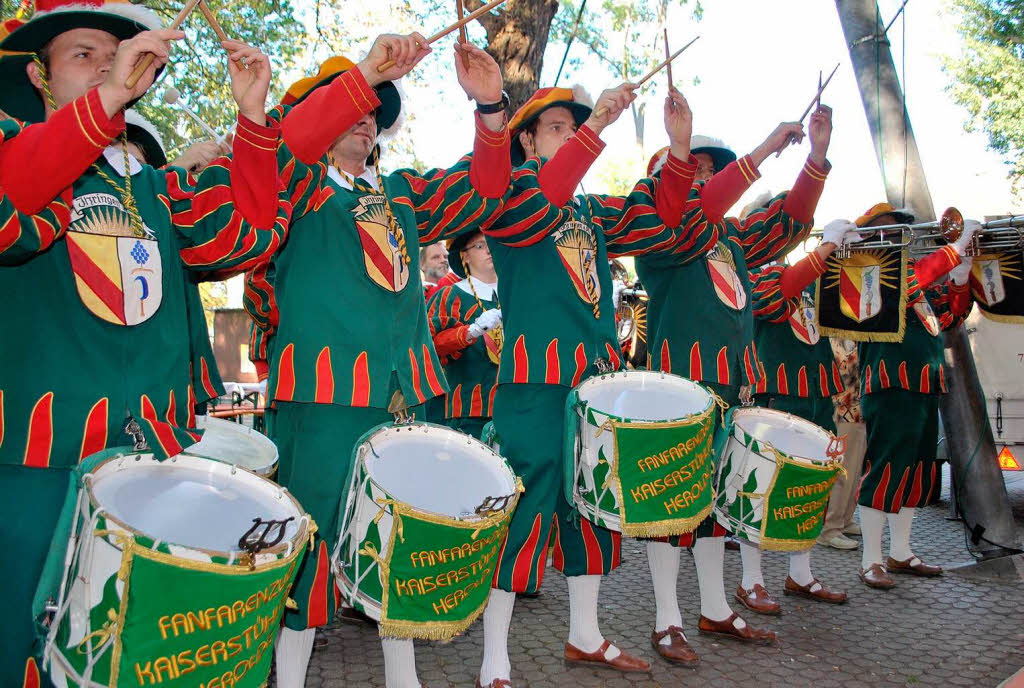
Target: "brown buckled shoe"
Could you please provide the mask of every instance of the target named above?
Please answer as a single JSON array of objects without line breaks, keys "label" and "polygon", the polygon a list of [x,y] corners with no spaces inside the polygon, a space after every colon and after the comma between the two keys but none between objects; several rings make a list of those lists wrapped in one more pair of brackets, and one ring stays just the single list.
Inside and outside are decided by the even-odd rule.
[{"label": "brown buckled shoe", "polygon": [[795,582],[791,577],[787,576],[784,588],[784,594],[801,597],[833,604],[845,604],[848,600],[847,594],[842,591],[833,591],[828,589],[819,582],[816,578],[812,580],[810,584],[802,586]]},{"label": "brown buckled shoe", "polygon": [[606,652],[611,646],[611,642],[606,639],[597,651],[589,653],[583,651],[567,642],[565,646],[565,661],[572,663],[587,664],[603,666],[625,672],[649,672],[651,668],[649,663],[642,659],[633,656],[618,648],[620,654],[611,659],[606,658]]},{"label": "brown buckled shoe", "polygon": [[893,573],[914,575],[924,577],[934,577],[942,575],[943,571],[942,567],[938,566],[925,564],[918,556],[914,556],[904,561],[897,561],[891,557],[887,557],[886,564],[886,568]]},{"label": "brown buckled shoe", "polygon": [[747,608],[757,613],[776,616],[781,614],[781,606],[771,596],[761,584],[755,584],[751,590],[745,590],[740,583],[737,588],[735,598]]},{"label": "brown buckled shoe", "polygon": [[[669,626],[665,631],[653,631],[651,635],[651,644],[660,656],[671,663],[694,667],[699,664],[699,657],[688,643],[681,627],[677,626]],[[666,636],[670,638],[670,644],[666,645],[661,642]]]},{"label": "brown buckled shoe", "polygon": [[482,685],[478,676],[475,682],[475,688],[511,688],[512,684],[510,680],[497,678],[485,685]]},{"label": "brown buckled shoe", "polygon": [[770,645],[776,642],[775,632],[751,627],[747,622],[743,628],[736,627],[735,622],[741,618],[734,613],[722,621],[714,621],[704,616],[700,616],[698,628],[699,633],[720,636],[733,639],[752,644]]},{"label": "brown buckled shoe", "polygon": [[895,581],[891,578],[883,565],[878,563],[874,563],[866,569],[860,569],[859,576],[864,583],[869,587],[879,589],[889,589],[895,587]]}]

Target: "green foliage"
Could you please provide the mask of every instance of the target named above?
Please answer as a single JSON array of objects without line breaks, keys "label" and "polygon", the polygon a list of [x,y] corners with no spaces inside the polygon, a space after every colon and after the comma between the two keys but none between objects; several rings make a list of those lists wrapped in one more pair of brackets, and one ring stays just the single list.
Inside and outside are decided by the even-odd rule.
[{"label": "green foliage", "polygon": [[1017,192],[1024,177],[1024,87],[1024,0],[951,0],[950,4],[958,20],[957,29],[964,40],[960,57],[946,59],[945,68],[953,78],[947,89],[955,101],[966,108],[970,116],[964,127],[969,131],[983,131],[988,135],[991,148],[1003,154],[1010,169],[1009,176]]},{"label": "green foliage", "polygon": [[[191,142],[210,137],[176,106],[167,106],[162,99],[164,91],[172,85],[179,90],[184,101],[218,132],[225,133],[231,129],[237,117],[237,109],[232,98],[225,54],[215,33],[198,10],[187,19],[184,28],[187,38],[175,46],[172,53],[172,61],[137,107],[142,115],[154,122],[162,134],[171,160]],[[209,3],[229,37],[259,47],[270,56],[276,77],[270,97],[277,99],[287,86],[281,82],[281,73],[292,67],[301,53],[305,39],[305,29],[296,18],[293,6],[288,0],[213,0]],[[182,6],[181,0],[147,0],[146,5],[160,14],[166,24],[171,22]]]}]

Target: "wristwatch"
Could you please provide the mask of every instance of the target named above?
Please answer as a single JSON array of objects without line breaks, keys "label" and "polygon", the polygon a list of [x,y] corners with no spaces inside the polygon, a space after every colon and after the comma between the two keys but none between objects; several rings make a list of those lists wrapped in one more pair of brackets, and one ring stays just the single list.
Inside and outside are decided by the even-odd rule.
[{"label": "wristwatch", "polygon": [[477,111],[482,115],[495,114],[505,111],[510,107],[510,96],[503,90],[501,94],[501,98],[498,102],[490,104],[477,104]]}]

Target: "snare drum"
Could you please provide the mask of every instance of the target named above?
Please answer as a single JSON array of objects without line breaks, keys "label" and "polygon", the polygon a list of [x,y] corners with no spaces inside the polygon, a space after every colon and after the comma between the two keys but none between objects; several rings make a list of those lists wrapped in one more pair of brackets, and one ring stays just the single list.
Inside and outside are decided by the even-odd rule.
[{"label": "snare drum", "polygon": [[379,426],[362,437],[354,451],[350,483],[343,498],[341,534],[332,558],[339,585],[348,603],[379,622],[380,636],[446,640],[466,630],[485,608],[494,570],[522,486],[504,459],[476,439],[446,427],[421,423]]},{"label": "snare drum", "polygon": [[311,522],[298,503],[282,488],[258,476],[209,459],[182,454],[160,463],[150,453],[113,449],[90,457],[78,468],[79,486],[70,490],[66,505],[67,553],[54,549],[47,567],[63,565],[63,578],[43,593],[53,598],[55,611],[43,654],[56,686],[195,685],[230,682],[236,686],[260,686],[267,680],[276,634],[298,566],[310,538]]},{"label": "snare drum", "polygon": [[712,500],[713,449],[716,402],[712,394],[699,384],[679,376],[653,371],[625,371],[596,376],[581,383],[568,398],[566,410],[566,438],[574,444],[566,446],[565,458],[567,499],[588,519],[601,526],[632,536],[654,537],[680,534],[692,531],[710,513]]},{"label": "snare drum", "polygon": [[767,550],[803,550],[813,547],[822,528],[828,500],[834,482],[843,470],[841,465],[844,441],[817,425],[793,415],[770,408],[736,408],[729,412],[727,424],[728,436],[719,462],[715,511],[716,520],[738,537]]},{"label": "snare drum", "polygon": [[276,446],[269,438],[252,428],[239,423],[204,415],[196,416],[196,427],[205,431],[200,441],[187,449],[187,454],[208,458],[247,469],[261,476],[270,478],[276,474],[278,459],[278,451]]}]

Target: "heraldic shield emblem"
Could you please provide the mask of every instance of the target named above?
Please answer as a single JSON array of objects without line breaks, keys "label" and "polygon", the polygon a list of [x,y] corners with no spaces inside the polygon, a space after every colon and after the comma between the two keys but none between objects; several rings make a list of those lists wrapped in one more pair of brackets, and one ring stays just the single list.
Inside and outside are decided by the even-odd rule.
[{"label": "heraldic shield emblem", "polygon": [[801,302],[790,316],[789,322],[794,335],[802,343],[813,346],[819,342],[820,335],[814,303],[810,295],[805,292],[801,296]]},{"label": "heraldic shield emblem", "polygon": [[409,266],[405,264],[400,247],[398,233],[402,229],[389,226],[385,197],[379,194],[362,196],[352,211],[355,217],[355,225],[363,252],[364,265],[368,278],[378,286],[388,291],[401,292],[409,282],[410,274]]},{"label": "heraldic shield emblem", "polygon": [[731,251],[720,240],[708,255],[707,262],[710,277],[717,295],[724,304],[734,310],[743,310],[747,302],[747,293],[737,273],[735,259]]},{"label": "heraldic shield emblem", "polygon": [[128,326],[137,325],[151,318],[158,310],[162,301],[162,261],[158,243],[154,238],[134,237],[129,217],[118,199],[110,194],[97,193],[75,198],[71,226],[66,236],[66,244],[78,293],[83,304],[96,316],[115,325]]},{"label": "heraldic shield emblem", "polygon": [[500,325],[484,333],[484,341],[488,358],[492,363],[496,365],[500,364],[500,360],[503,343],[503,331]]},{"label": "heraldic shield emblem", "polygon": [[580,299],[590,304],[598,303],[601,295],[601,289],[596,265],[597,255],[596,241],[592,230],[587,224],[577,221],[568,221],[553,236],[560,258],[567,271]]},{"label": "heraldic shield emblem", "polygon": [[883,267],[877,257],[870,253],[858,253],[843,261],[839,276],[840,300],[840,309],[845,316],[857,322],[863,322],[878,315],[882,306],[881,284]]},{"label": "heraldic shield emblem", "polygon": [[1024,322],[1024,254],[1020,251],[1012,252],[989,252],[975,257],[969,279],[971,294],[985,316],[996,321],[1018,323]]},{"label": "heraldic shield emblem", "polygon": [[938,336],[941,331],[941,327],[937,317],[927,299],[922,293],[921,298],[914,302],[913,309],[929,334],[933,336]]}]

